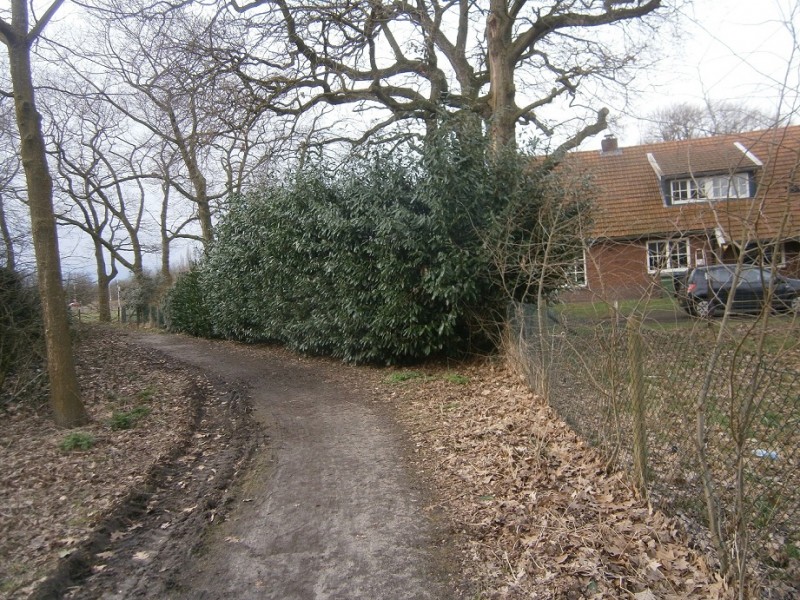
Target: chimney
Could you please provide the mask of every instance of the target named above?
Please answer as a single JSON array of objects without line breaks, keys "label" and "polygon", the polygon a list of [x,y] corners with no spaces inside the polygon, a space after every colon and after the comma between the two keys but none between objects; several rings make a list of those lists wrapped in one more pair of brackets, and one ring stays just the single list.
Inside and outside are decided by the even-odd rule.
[{"label": "chimney", "polygon": [[619,151],[617,138],[612,134],[607,134],[601,141],[601,151],[603,154],[612,153],[616,153]]}]

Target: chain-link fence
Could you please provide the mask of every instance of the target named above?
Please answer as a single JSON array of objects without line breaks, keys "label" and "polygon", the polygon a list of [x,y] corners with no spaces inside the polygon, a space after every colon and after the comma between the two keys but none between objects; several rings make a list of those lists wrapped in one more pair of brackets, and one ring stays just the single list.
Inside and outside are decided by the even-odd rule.
[{"label": "chain-link fence", "polygon": [[754,320],[736,320],[720,333],[720,323],[673,323],[671,327],[652,327],[638,317],[613,317],[601,320],[569,319],[531,305],[512,304],[509,308],[510,347],[530,383],[575,430],[601,449],[612,465],[629,469],[635,482],[657,507],[703,525],[716,550],[721,570],[728,572],[739,586],[752,589],[757,580],[765,590],[778,581],[800,593],[800,374],[797,348],[786,344],[797,340],[800,329],[795,319],[783,317],[764,327]]}]

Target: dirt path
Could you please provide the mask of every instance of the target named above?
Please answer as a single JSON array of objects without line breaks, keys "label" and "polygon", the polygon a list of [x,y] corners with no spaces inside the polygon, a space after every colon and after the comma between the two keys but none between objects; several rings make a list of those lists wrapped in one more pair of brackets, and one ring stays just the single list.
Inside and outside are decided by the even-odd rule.
[{"label": "dirt path", "polygon": [[[449,561],[443,535],[424,513],[424,492],[405,466],[403,440],[385,410],[365,393],[338,380],[333,365],[307,364],[292,356],[234,345],[166,335],[142,335],[138,340],[177,360],[193,365],[237,388],[246,389],[257,421],[267,433],[268,442],[258,449],[226,521],[212,530],[199,554],[190,555],[170,585],[173,598],[377,599],[452,598],[446,572]],[[124,590],[143,588],[128,582],[119,588],[125,598]]]}]

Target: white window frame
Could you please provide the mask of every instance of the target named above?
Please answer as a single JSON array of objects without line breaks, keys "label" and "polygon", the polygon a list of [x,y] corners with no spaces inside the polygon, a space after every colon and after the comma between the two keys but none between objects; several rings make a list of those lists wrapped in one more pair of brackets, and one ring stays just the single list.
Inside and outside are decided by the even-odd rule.
[{"label": "white window frame", "polygon": [[580,288],[584,288],[588,287],[587,269],[586,252],[584,248],[581,258],[575,261],[569,266],[568,266],[566,275],[569,279],[571,284]]},{"label": "white window frame", "polygon": [[[690,267],[691,247],[689,240],[685,238],[652,240],[646,242],[646,261],[648,273],[668,273],[686,269]],[[658,249],[663,247],[663,251]],[[663,264],[657,264],[663,262]]]},{"label": "white window frame", "polygon": [[700,190],[695,179],[678,179],[670,181],[670,197],[673,204],[685,204],[701,200],[700,195]]},{"label": "white window frame", "polygon": [[708,200],[717,200],[747,198],[751,197],[750,190],[750,178],[748,173],[738,173],[731,175],[721,175],[705,177],[676,179],[670,180],[670,198],[672,204],[686,204],[700,202]]}]

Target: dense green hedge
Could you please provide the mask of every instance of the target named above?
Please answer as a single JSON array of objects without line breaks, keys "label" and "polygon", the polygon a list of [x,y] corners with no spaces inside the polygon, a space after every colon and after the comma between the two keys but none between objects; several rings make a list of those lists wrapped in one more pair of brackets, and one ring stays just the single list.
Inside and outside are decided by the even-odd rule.
[{"label": "dense green hedge", "polygon": [[515,217],[508,211],[520,203],[538,205],[541,185],[528,162],[516,157],[499,164],[487,161],[484,147],[447,138],[429,146],[422,160],[409,155],[375,156],[353,162],[335,176],[326,176],[321,169],[301,172],[288,185],[267,187],[231,200],[229,211],[217,228],[217,240],[199,270],[181,278],[170,298],[171,327],[200,335],[210,334],[247,341],[277,341],[301,352],[330,355],[357,362],[394,362],[463,350],[478,337],[471,315],[498,316],[506,299],[488,249],[499,224]]},{"label": "dense green hedge", "polygon": [[167,316],[167,327],[174,331],[178,331],[201,337],[213,337],[214,331],[210,314],[201,282],[201,271],[194,265],[191,270],[180,275],[173,286],[169,289],[164,300],[164,311]]}]

